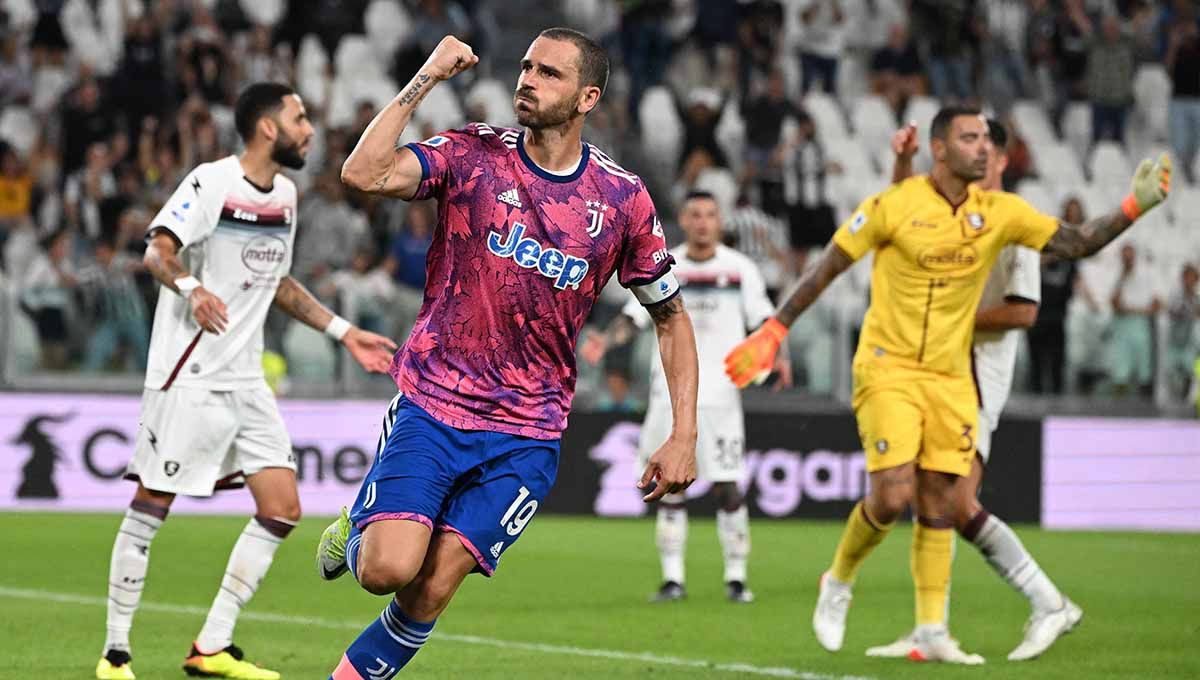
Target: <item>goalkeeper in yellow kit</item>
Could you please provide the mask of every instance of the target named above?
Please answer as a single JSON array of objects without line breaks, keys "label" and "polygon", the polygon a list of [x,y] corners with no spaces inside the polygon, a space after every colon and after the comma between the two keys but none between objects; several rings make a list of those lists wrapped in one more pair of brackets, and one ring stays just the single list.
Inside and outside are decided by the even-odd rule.
[{"label": "goalkeeper in yellow kit", "polygon": [[1169,158],[1142,161],[1134,175],[1132,192],[1115,211],[1075,227],[1039,213],[1017,195],[983,190],[971,184],[984,176],[991,143],[986,122],[977,110],[953,107],[940,110],[929,130],[934,165],[930,175],[915,176],[865,200],[837,232],[815,264],[795,283],[772,318],[729,353],[725,361],[727,374],[740,388],[766,377],[790,325],[844,269],[873,249],[872,296],[853,364],[853,405],[870,475],[870,493],[852,511],[829,570],[823,574],[812,624],[819,643],[830,652],[841,649],[854,579],[862,563],[910,504],[917,509],[910,557],[916,593],[917,645],[924,660],[982,664],[982,656],[964,653],[950,636],[945,623],[945,601],[952,557],[955,478],[969,474],[975,453],[978,399],[971,369],[971,344],[976,310],[992,264],[1006,244],[1015,243],[1071,259],[1095,253],[1168,196],[1170,176]]}]

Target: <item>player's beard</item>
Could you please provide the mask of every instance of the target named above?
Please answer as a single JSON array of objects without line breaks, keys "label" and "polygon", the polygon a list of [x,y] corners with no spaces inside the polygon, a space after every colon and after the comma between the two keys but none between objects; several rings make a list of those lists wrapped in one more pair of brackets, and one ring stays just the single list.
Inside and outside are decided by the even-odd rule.
[{"label": "player's beard", "polygon": [[548,107],[543,110],[522,110],[516,106],[517,101],[514,95],[514,110],[519,125],[534,130],[538,130],[562,126],[573,118],[576,113],[576,98],[567,98],[556,105]]},{"label": "player's beard", "polygon": [[287,168],[298,170],[304,167],[306,158],[300,152],[301,144],[293,139],[280,129],[271,151],[271,160],[280,165]]}]

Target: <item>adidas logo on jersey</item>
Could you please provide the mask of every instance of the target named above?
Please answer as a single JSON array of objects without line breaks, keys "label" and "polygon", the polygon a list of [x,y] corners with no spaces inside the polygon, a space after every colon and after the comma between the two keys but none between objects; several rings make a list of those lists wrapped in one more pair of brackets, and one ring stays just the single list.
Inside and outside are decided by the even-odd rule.
[{"label": "adidas logo on jersey", "polygon": [[553,247],[544,248],[533,238],[522,238],[527,227],[516,221],[507,237],[496,231],[490,232],[487,239],[487,247],[492,254],[504,258],[511,258],[521,267],[527,269],[536,269],[544,276],[553,280],[554,287],[558,289],[578,289],[589,270],[588,260],[569,255]]},{"label": "adidas logo on jersey", "polygon": [[495,543],[491,546],[490,551],[491,554],[494,558],[498,559],[502,550],[504,545],[503,541]]},{"label": "adidas logo on jersey", "polygon": [[520,209],[522,206],[517,190],[514,188],[505,191],[497,195],[497,200],[499,201]]}]

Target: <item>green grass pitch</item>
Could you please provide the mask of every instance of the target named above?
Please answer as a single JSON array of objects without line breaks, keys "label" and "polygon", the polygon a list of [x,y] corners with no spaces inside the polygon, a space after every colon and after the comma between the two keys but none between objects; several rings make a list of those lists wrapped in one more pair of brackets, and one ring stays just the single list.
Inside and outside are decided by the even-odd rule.
[{"label": "green grass pitch", "polygon": [[[907,530],[897,530],[868,561],[859,580],[844,651],[832,656],[816,646],[809,624],[818,575],[827,565],[840,531],[839,523],[767,521],[754,522],[750,582],[759,600],[748,606],[724,602],[718,547],[712,520],[692,519],[688,558],[689,600],[666,606],[645,603],[658,578],[652,520],[607,520],[545,516],[537,518],[492,579],[472,575],[438,625],[434,638],[399,678],[569,678],[573,680],[630,678],[929,678],[1200,678],[1200,536],[1115,533],[1054,533],[1018,528],[1027,546],[1063,589],[1086,610],[1082,625],[1037,661],[1015,664],[1003,658],[1019,641],[1027,612],[1024,600],[999,581],[970,546],[960,541],[954,575],[951,629],[965,647],[988,658],[983,668],[945,667],[863,657],[865,647],[890,641],[912,625],[912,601]],[[90,679],[101,649],[109,554],[119,515],[0,513],[5,559],[0,585],[0,679]],[[273,568],[240,623],[235,638],[254,660],[281,671],[286,679],[325,679],[345,647],[385,603],[361,591],[349,578],[326,584],[317,578],[311,557],[325,518],[306,518],[279,551]],[[244,517],[172,517],[154,542],[147,588],[133,627],[134,667],[141,680],[185,677],[178,667],[203,618]]]}]

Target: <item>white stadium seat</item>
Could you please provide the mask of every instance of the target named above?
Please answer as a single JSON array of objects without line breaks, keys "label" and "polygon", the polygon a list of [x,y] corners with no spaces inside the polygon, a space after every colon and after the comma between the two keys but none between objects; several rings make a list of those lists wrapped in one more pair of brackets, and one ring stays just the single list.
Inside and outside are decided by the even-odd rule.
[{"label": "white stadium seat", "polygon": [[363,20],[368,40],[377,58],[386,64],[390,64],[396,50],[412,38],[413,24],[412,18],[402,4],[393,0],[373,0],[366,10]]},{"label": "white stadium seat", "polygon": [[1038,102],[1031,100],[1023,100],[1015,103],[1012,110],[1012,117],[1017,130],[1031,148],[1035,148],[1047,144],[1057,143],[1057,139],[1050,120],[1042,106]]},{"label": "white stadium seat", "polygon": [[515,117],[512,108],[512,90],[499,81],[493,78],[483,78],[475,81],[466,95],[465,102],[469,108],[481,108],[485,113],[483,120],[494,125],[507,126],[515,124]]},{"label": "white stadium seat", "polygon": [[1172,84],[1164,66],[1160,64],[1145,64],[1139,67],[1135,75],[1133,85],[1135,100],[1135,115],[1147,129],[1149,139],[1159,141],[1167,138],[1168,128],[1168,111],[1172,88]]},{"label": "white stadium seat", "polygon": [[1115,191],[1119,191],[1128,184],[1132,175],[1132,167],[1122,147],[1114,142],[1106,141],[1096,144],[1091,153],[1087,169],[1092,182],[1102,187],[1112,187]]},{"label": "white stadium seat", "polygon": [[1080,102],[1073,102],[1067,107],[1062,124],[1065,140],[1069,146],[1074,151],[1077,161],[1085,158],[1092,141],[1092,117],[1091,110],[1088,104]]},{"label": "white stadium seat", "polygon": [[802,103],[804,108],[812,118],[815,124],[818,136],[823,140],[844,139],[849,137],[844,116],[835,99],[826,94],[812,89],[804,98]]},{"label": "white stadium seat", "polygon": [[678,161],[683,135],[683,123],[679,116],[672,93],[665,86],[654,86],[646,90],[639,104],[638,110],[641,127],[641,141],[647,157],[653,161],[657,173],[661,176],[671,176]]},{"label": "white stadium seat", "polygon": [[308,34],[302,38],[297,55],[296,68],[297,87],[301,95],[308,105],[317,108],[324,108],[327,91],[329,57],[319,40],[314,34]]},{"label": "white stadium seat", "polygon": [[1034,179],[1024,179],[1017,187],[1017,193],[1027,200],[1033,207],[1042,212],[1051,215],[1058,215],[1061,211],[1061,203],[1056,200],[1054,196],[1041,181]]},{"label": "white stadium seat", "polygon": [[860,99],[851,114],[851,120],[855,136],[862,147],[869,151],[889,147],[891,137],[897,127],[893,113],[884,100],[878,96],[872,95]]}]

